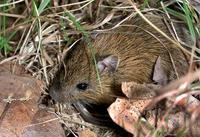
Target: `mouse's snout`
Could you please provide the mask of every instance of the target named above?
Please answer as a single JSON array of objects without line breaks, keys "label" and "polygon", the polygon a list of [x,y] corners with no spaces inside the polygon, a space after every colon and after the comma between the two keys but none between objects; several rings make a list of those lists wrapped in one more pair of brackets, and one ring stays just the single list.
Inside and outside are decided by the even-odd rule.
[{"label": "mouse's snout", "polygon": [[52,86],[52,87],[49,88],[49,94],[52,98],[54,101],[59,102],[64,102],[63,98],[61,94],[58,90],[57,88],[56,90],[56,88]]}]

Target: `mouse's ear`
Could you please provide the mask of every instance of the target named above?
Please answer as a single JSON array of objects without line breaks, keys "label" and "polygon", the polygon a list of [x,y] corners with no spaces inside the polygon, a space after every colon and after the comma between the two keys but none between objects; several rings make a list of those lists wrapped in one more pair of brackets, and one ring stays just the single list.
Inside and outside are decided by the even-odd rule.
[{"label": "mouse's ear", "polygon": [[163,86],[167,84],[169,80],[168,75],[167,77],[167,73],[164,69],[162,64],[162,60],[160,56],[159,56],[156,61],[155,63],[153,75],[153,79],[156,83],[157,82],[158,85],[162,85]]},{"label": "mouse's ear", "polygon": [[100,73],[106,72],[110,73],[114,73],[117,69],[119,64],[119,60],[118,56],[111,55],[106,57],[105,57],[97,62],[97,66],[99,70]]}]

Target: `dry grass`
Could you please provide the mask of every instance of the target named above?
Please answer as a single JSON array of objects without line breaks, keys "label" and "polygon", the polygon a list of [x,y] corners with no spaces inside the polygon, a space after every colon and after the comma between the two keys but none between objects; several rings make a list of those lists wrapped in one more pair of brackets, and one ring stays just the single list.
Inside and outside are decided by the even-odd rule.
[{"label": "dry grass", "polygon": [[[9,61],[16,62],[24,66],[26,70],[38,79],[44,80],[47,85],[49,84],[54,74],[58,67],[58,64],[61,63],[63,58],[71,46],[73,46],[83,37],[90,40],[90,36],[109,30],[113,29],[119,26],[124,22],[137,14],[138,14],[147,22],[164,36],[190,54],[191,54],[191,62],[197,64],[193,67],[191,64],[190,70],[195,69],[197,70],[199,66],[200,53],[199,44],[200,34],[199,29],[200,23],[199,25],[200,2],[196,1],[196,5],[192,2],[189,4],[182,1],[168,1],[156,3],[154,0],[145,0],[144,3],[139,0],[134,2],[130,0],[82,0],[75,0],[72,2],[69,0],[61,1],[53,0],[45,0],[42,2],[38,0],[19,0],[8,2],[4,0],[0,2],[0,64]],[[171,29],[174,39],[169,37],[142,15],[147,12],[151,12],[155,14],[163,14],[167,17],[165,19]],[[176,32],[173,22],[177,21],[177,16],[179,20],[187,23],[189,30],[192,37],[192,42],[188,44],[187,42],[181,40]],[[198,91],[200,86],[198,80],[194,85],[191,80],[187,89],[187,93]],[[193,122],[199,112],[197,110],[191,113]],[[161,95],[160,98],[171,98],[169,97],[175,94],[171,94],[168,96]],[[172,88],[165,90],[167,91],[172,90]],[[186,46],[189,51],[185,50]]]}]

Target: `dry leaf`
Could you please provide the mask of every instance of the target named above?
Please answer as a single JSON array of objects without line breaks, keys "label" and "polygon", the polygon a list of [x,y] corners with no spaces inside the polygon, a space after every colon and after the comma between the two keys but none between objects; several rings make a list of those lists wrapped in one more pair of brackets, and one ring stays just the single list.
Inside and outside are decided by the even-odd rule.
[{"label": "dry leaf", "polygon": [[[15,73],[19,74],[17,75],[12,74],[13,70],[14,69],[9,69],[14,67],[10,67],[10,63],[6,64],[0,66],[0,70],[4,70],[0,72],[0,92],[0,104],[0,109],[1,119],[0,126],[1,134],[0,136],[20,136],[22,133],[26,125],[29,124],[33,116],[38,109],[37,106],[37,101],[40,95],[41,87],[42,83],[27,76],[19,76],[20,72],[16,71],[21,69],[19,66],[14,68],[16,69]],[[8,70],[1,69],[4,68],[9,68],[7,69]]]},{"label": "dry leaf", "polygon": [[[165,134],[170,134],[168,133],[175,134],[179,132],[177,131],[181,131],[184,128],[188,129],[190,121],[190,117],[184,112],[179,111],[175,113],[171,113],[167,115],[167,119],[163,119],[163,109],[161,112],[161,109],[156,117],[155,113],[156,115],[155,110],[150,110],[146,111],[145,117],[141,117],[146,105],[151,101],[149,100],[139,100],[135,101],[123,99],[117,99],[108,109],[109,114],[113,121],[117,124],[122,127],[127,131],[135,135],[142,137],[149,135],[153,136],[153,133],[155,133],[155,125],[157,125],[157,129],[159,132],[159,130],[163,132]],[[195,121],[192,130],[193,135],[198,136],[200,135],[199,129],[200,129],[199,121]],[[186,130],[184,134],[185,134],[189,135],[188,130]],[[156,122],[156,118],[157,116],[157,120]]]},{"label": "dry leaf", "polygon": [[[194,125],[192,128],[189,124],[191,123],[190,117],[187,113],[180,110],[175,112],[170,112],[165,116],[165,110],[158,109],[158,113],[156,116],[155,110],[150,109],[146,110],[148,105],[152,103],[153,97],[156,97],[155,91],[160,90],[160,86],[152,84],[138,84],[134,82],[122,82],[122,87],[123,93],[130,99],[117,99],[108,109],[109,114],[113,121],[117,124],[122,127],[126,130],[134,135],[141,136],[141,137],[154,134],[155,130],[161,131],[165,134],[176,134],[184,128],[187,130],[182,134],[186,135],[190,135],[187,129],[190,127],[193,135],[198,136],[200,135],[199,131],[200,127],[198,119],[193,117],[196,121],[193,121]],[[186,94],[181,94],[180,96],[173,98],[169,100],[180,106],[184,107],[188,112],[194,112],[197,114],[192,116],[196,117],[199,115],[199,111],[193,111],[199,107],[199,100],[190,95]],[[200,73],[194,73],[194,75],[198,75]],[[187,80],[185,79],[181,79],[181,80]],[[157,129],[155,127],[157,124]],[[171,86],[166,86],[169,87]]]},{"label": "dry leaf", "polygon": [[89,129],[86,129],[78,133],[79,137],[97,137],[97,136],[94,132]]},{"label": "dry leaf", "polygon": [[31,123],[26,126],[25,127],[23,134],[22,132],[22,137],[54,137],[58,136],[61,137],[65,137],[65,135],[64,131],[59,122],[58,118],[55,117],[55,115],[51,114],[44,110],[38,110],[32,118]]},{"label": "dry leaf", "polygon": [[113,17],[115,12],[113,10],[111,13],[107,15],[105,19],[101,22],[97,24],[93,25],[84,25],[83,27],[87,30],[92,30],[104,25],[105,24],[110,21]]},{"label": "dry leaf", "polygon": [[122,92],[130,99],[149,99],[155,96],[156,95],[156,91],[161,88],[160,87],[159,85],[151,84],[139,84],[135,82],[123,82],[122,85]]},{"label": "dry leaf", "polygon": [[117,124],[122,127],[129,132],[133,134],[137,133],[137,122],[139,118],[141,115],[141,113],[146,106],[151,100],[137,100],[137,101],[122,99],[116,99],[116,100],[113,104],[112,103],[108,109],[109,114],[112,120]]},{"label": "dry leaf", "polygon": [[196,107],[200,105],[200,101],[196,98],[191,95],[190,95],[186,93],[184,94],[182,94],[175,98],[174,103],[175,101],[175,104],[185,108],[187,111],[188,112],[193,112],[196,108]]},{"label": "dry leaf", "polygon": [[[52,137],[65,135],[61,131],[62,128],[57,120],[51,123],[51,122],[43,124],[39,124],[34,126],[28,127],[33,124],[40,123],[45,120],[49,118],[49,119],[54,118],[48,113],[44,111],[38,109],[38,100],[40,96],[41,92],[42,82],[34,79],[27,75],[27,73],[25,77],[24,71],[17,71],[22,69],[19,65],[13,66],[9,66],[12,64],[9,63],[2,65],[0,67],[0,112],[1,116],[0,123],[0,136],[12,137],[25,136],[33,137],[40,136],[45,136]],[[15,68],[16,71],[13,71],[13,68]],[[24,76],[19,76],[22,75]]]},{"label": "dry leaf", "polygon": [[12,62],[6,62],[2,64],[1,63],[0,61],[0,75],[12,74],[19,75],[25,75],[23,74],[28,75],[26,74],[25,73],[25,69],[17,64],[18,63]]},{"label": "dry leaf", "polygon": [[200,76],[200,71],[195,71],[197,72],[191,72],[179,79],[175,81],[170,82],[170,83],[162,88],[158,91],[159,96],[158,96],[152,100],[152,101],[148,107],[148,108],[152,108],[154,105],[160,101],[165,98],[174,96],[179,94],[187,90],[187,89],[193,81],[199,78]]}]

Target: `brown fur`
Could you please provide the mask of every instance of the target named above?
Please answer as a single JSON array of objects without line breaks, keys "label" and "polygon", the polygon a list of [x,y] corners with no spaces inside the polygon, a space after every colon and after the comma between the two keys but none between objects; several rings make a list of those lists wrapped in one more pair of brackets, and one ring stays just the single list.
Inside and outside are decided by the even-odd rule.
[{"label": "brown fur", "polygon": [[[92,58],[90,49],[88,49],[87,45],[80,45],[71,50],[64,61],[64,67],[61,68],[56,75],[53,83],[50,89],[50,94],[56,101],[63,102],[69,102],[75,99],[79,99],[87,101],[94,103],[103,104],[108,104],[112,102],[116,97],[122,95],[121,90],[121,82],[125,82],[134,81],[138,83],[152,83],[152,78],[153,70],[156,59],[160,56],[162,61],[163,68],[167,75],[170,81],[177,78],[174,68],[176,68],[179,76],[183,75],[187,72],[188,64],[187,60],[184,53],[167,39],[163,37],[160,33],[155,30],[139,17],[135,17],[122,26],[118,28],[103,34],[99,34],[94,41],[92,45],[97,62],[104,57],[111,55],[116,55],[119,59],[119,65],[115,73],[104,73],[100,74],[101,86],[100,86],[95,69],[95,66]],[[161,19],[152,15],[147,15],[147,17],[150,21],[167,34],[170,35],[169,31]],[[76,85],[81,82],[89,82],[89,88],[85,92],[80,92],[76,89]],[[174,62],[175,66],[172,65],[172,61]],[[169,55],[173,56],[171,60]]]}]

